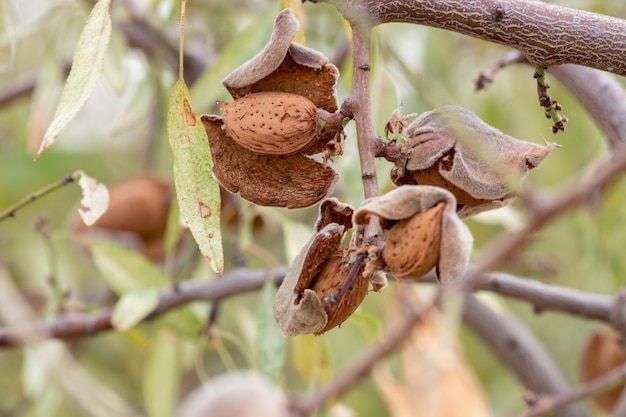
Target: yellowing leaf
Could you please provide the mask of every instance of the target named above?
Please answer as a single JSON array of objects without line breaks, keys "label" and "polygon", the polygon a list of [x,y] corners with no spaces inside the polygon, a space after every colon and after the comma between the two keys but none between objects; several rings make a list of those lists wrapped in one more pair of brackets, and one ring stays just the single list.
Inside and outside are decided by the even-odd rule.
[{"label": "yellowing leaf", "polygon": [[104,59],[111,33],[111,21],[109,13],[110,0],[99,0],[92,10],[82,31],[74,56],[70,73],[68,77],[53,119],[45,134],[36,156],[38,159],[46,148],[52,145],[65,127],[74,119],[92,93],[103,72]]},{"label": "yellowing leaf", "polygon": [[125,294],[120,298],[115,307],[111,318],[111,322],[114,328],[119,331],[127,330],[137,325],[151,313],[152,313],[159,303],[159,290],[156,288],[146,288],[132,291]]},{"label": "yellowing leaf", "polygon": [[293,10],[294,14],[300,25],[299,29],[293,40],[294,41],[304,45],[306,44],[306,39],[304,30],[303,9],[303,2],[299,0],[280,0],[280,10],[290,8]]},{"label": "yellowing leaf", "polygon": [[219,185],[212,175],[213,162],[204,126],[199,117],[193,112],[188,90],[183,80],[179,78],[171,95],[168,107],[168,135],[174,156],[174,176],[177,195],[181,213],[200,249],[214,271],[220,274],[223,272],[223,255],[220,226],[220,198]]}]

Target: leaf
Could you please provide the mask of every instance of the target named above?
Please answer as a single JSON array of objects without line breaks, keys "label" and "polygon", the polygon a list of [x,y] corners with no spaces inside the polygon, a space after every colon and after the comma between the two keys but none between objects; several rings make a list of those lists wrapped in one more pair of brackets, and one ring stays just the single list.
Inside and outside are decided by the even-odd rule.
[{"label": "leaf", "polygon": [[275,10],[271,9],[264,13],[255,17],[254,21],[232,38],[224,48],[208,70],[191,86],[191,97],[197,108],[212,108],[218,99],[228,100],[230,96],[225,89],[214,87],[220,85],[220,81],[230,73],[234,67],[253,57],[257,51],[261,50],[272,32],[273,22],[276,15]]},{"label": "leaf", "polygon": [[111,322],[114,328],[119,331],[127,330],[137,325],[151,313],[152,313],[159,303],[159,288],[144,288],[125,293],[117,302],[111,317]]},{"label": "leaf", "polygon": [[78,210],[78,213],[87,227],[92,225],[105,213],[108,208],[110,199],[107,187],[103,184],[85,174],[84,172],[80,172],[80,178],[78,182],[79,186],[81,189],[83,197],[80,202],[81,206]]},{"label": "leaf", "polygon": [[315,336],[311,334],[306,334],[292,339],[293,346],[292,365],[308,386],[314,385],[320,381],[328,380],[332,376],[333,366],[328,339],[327,337]]},{"label": "leaf", "polygon": [[171,95],[168,107],[168,135],[174,156],[174,176],[177,195],[181,213],[200,249],[214,271],[221,275],[223,271],[223,255],[220,226],[220,196],[219,185],[212,175],[213,163],[205,129],[199,117],[192,110],[188,89],[183,80],[179,79],[175,86]]},{"label": "leaf", "polygon": [[149,417],[169,417],[174,415],[174,409],[178,401],[180,381],[181,365],[180,361],[181,351],[180,342],[175,334],[170,331],[165,330],[161,330],[157,335],[153,342],[147,359],[143,376],[142,387],[144,402]]},{"label": "leaf", "polygon": [[287,339],[283,336],[274,319],[272,308],[273,299],[276,293],[276,286],[268,280],[261,291],[257,314],[258,319],[257,324],[257,341],[256,346],[257,362],[261,373],[277,384],[280,379],[281,373],[283,368],[287,344]]},{"label": "leaf", "polygon": [[297,0],[280,0],[280,10],[283,10],[287,8],[291,8],[293,10],[294,14],[300,25],[299,29],[296,35],[292,40],[305,46],[306,42],[303,14],[303,5],[301,1]]},{"label": "leaf", "polygon": [[92,93],[103,72],[104,59],[111,33],[111,21],[109,13],[110,0],[99,0],[93,8],[81,33],[72,63],[72,67],[64,88],[53,119],[45,134],[35,159],[39,158],[45,149],[54,143],[62,131],[76,116]]},{"label": "leaf", "polygon": [[113,242],[100,241],[91,243],[90,247],[94,261],[100,272],[111,288],[116,294],[121,295],[127,292],[140,289],[147,287],[156,287],[165,285],[167,280],[163,273],[143,256],[132,250]]}]

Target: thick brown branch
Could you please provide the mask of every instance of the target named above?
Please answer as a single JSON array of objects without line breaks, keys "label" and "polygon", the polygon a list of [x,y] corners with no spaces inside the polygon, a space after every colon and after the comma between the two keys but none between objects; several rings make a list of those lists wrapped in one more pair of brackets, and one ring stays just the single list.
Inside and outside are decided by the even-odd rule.
[{"label": "thick brown branch", "polygon": [[444,29],[512,47],[522,52],[533,66],[549,67],[564,64],[577,64],[607,71],[626,76],[626,21],[620,19],[531,0],[451,0],[447,1],[433,0],[356,0],[352,1],[334,0],[323,0],[336,6],[349,21],[354,22],[368,14],[377,23],[401,22],[425,25]]}]

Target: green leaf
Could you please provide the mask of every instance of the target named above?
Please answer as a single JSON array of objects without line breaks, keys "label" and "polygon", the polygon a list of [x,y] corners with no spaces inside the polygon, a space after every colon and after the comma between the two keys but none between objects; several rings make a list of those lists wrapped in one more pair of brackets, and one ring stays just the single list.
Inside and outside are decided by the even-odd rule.
[{"label": "green leaf", "polygon": [[143,376],[142,387],[145,407],[150,417],[170,417],[174,415],[174,409],[178,401],[181,370],[181,350],[180,342],[175,334],[170,331],[162,330],[157,335],[152,344],[152,348],[148,355],[146,365]]},{"label": "green leaf", "polygon": [[135,290],[126,293],[119,299],[115,307],[111,318],[111,322],[114,328],[119,331],[127,330],[137,325],[151,313],[155,310],[159,303],[159,292],[158,288],[145,288],[141,289]]},{"label": "green leaf", "polygon": [[223,273],[223,255],[220,226],[220,196],[219,185],[212,175],[213,162],[204,126],[200,119],[192,110],[188,89],[183,80],[179,78],[171,95],[168,107],[168,135],[174,156],[174,176],[178,201],[181,213],[198,245],[201,252],[205,257],[213,270],[219,274]]},{"label": "green leaf", "polygon": [[46,148],[52,145],[66,126],[74,119],[92,93],[103,72],[104,59],[111,33],[111,21],[109,13],[110,0],[99,0],[93,8],[81,33],[72,63],[72,67],[68,77],[53,119],[45,134],[36,156],[38,159]]},{"label": "green leaf", "polygon": [[330,354],[330,349],[327,337],[319,336],[310,335],[298,336],[292,339],[293,346],[292,365],[302,378],[306,384],[310,386],[329,379],[332,374],[332,362]]},{"label": "green leaf", "polygon": [[274,320],[272,308],[273,299],[276,293],[277,289],[273,283],[268,281],[261,290],[257,313],[258,320],[257,325],[257,329],[256,354],[259,371],[273,381],[278,384],[284,364],[287,344],[287,340],[281,333]]},{"label": "green leaf", "polygon": [[194,83],[191,89],[191,98],[196,107],[200,109],[209,109],[214,107],[217,99],[229,100],[230,96],[225,88],[215,88],[221,85],[221,80],[227,76],[232,70],[254,56],[257,52],[261,50],[271,35],[276,14],[275,9],[271,8],[267,12],[255,17],[254,21],[231,39],[208,70]]},{"label": "green leaf", "polygon": [[91,250],[94,261],[100,272],[111,288],[116,294],[121,295],[127,292],[148,287],[156,287],[166,285],[168,281],[162,272],[139,253],[113,242],[100,241],[91,243]]}]

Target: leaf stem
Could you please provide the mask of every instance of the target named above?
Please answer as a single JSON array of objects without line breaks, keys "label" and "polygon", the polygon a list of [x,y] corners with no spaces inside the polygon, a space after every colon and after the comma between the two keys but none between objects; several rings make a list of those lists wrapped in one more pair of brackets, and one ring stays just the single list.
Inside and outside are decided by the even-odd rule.
[{"label": "leaf stem", "polygon": [[25,206],[51,192],[77,180],[81,175],[80,171],[75,171],[75,172],[35,192],[29,194],[13,205],[0,212],[0,221],[10,217],[15,217],[16,212]]},{"label": "leaf stem", "polygon": [[186,0],[182,0],[181,8],[180,31],[179,54],[179,79],[183,80],[184,68],[184,42],[185,22],[185,18]]}]

